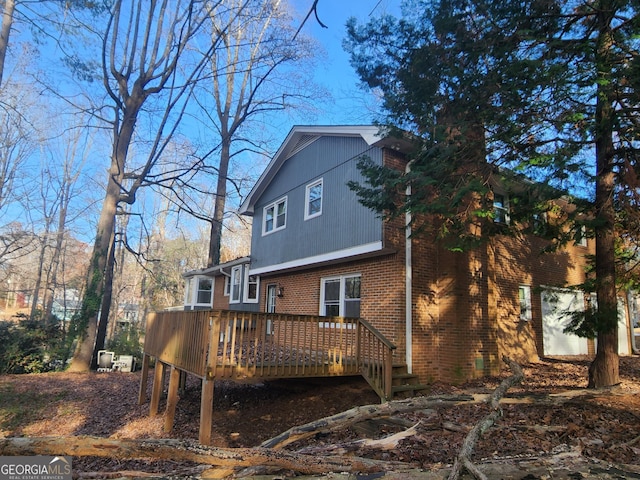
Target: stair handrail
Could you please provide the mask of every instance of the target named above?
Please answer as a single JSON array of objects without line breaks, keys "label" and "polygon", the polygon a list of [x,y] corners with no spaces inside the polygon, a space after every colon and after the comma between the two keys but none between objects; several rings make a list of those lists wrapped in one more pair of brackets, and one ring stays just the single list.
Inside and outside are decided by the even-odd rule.
[{"label": "stair handrail", "polygon": [[[397,347],[369,322],[362,318],[359,318],[357,356],[360,373],[375,391],[380,395],[383,400],[390,400],[392,396],[393,354]],[[365,359],[365,340],[361,329],[365,329],[372,335],[375,346],[370,339],[368,342],[368,350],[373,350],[377,351],[379,355],[368,355]],[[382,346],[382,352],[379,351]],[[367,360],[372,363],[364,361]]]}]

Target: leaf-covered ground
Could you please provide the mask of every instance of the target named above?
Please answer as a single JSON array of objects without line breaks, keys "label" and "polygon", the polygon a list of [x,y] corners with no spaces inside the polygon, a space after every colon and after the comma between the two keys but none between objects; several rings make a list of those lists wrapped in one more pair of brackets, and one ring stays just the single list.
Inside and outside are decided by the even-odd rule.
[{"label": "leaf-covered ground", "polygon": [[[477,461],[534,458],[565,452],[605,462],[640,465],[640,357],[621,358],[621,385],[607,391],[587,391],[586,387],[588,360],[551,359],[524,366],[525,382],[509,391],[503,404],[504,416],[478,443],[474,457]],[[0,376],[0,436],[57,436],[90,435],[118,438],[198,438],[199,388],[197,379],[189,378],[186,390],[179,401],[173,432],[163,433],[163,417],[148,417],[148,404],[137,405],[140,372],[131,374],[125,373],[55,374]],[[252,447],[290,428],[361,405],[379,403],[379,399],[361,378],[331,378],[304,380],[285,380],[249,385],[220,382],[215,385],[213,445],[223,447]],[[418,468],[431,469],[452,462],[469,428],[489,412],[486,403],[476,403],[416,412],[391,419],[367,422],[291,445],[286,448],[314,453],[326,451],[339,446],[342,452],[350,451],[349,443],[362,437],[380,438],[417,424],[416,433],[390,450],[372,449],[356,452],[360,456],[406,462]],[[165,462],[148,465],[143,462],[124,462],[87,458],[74,460],[74,473],[104,471],[140,470],[179,474],[193,471],[194,466]],[[436,384],[428,394],[490,393],[510,372],[504,371],[502,377],[482,379],[457,386]]]}]

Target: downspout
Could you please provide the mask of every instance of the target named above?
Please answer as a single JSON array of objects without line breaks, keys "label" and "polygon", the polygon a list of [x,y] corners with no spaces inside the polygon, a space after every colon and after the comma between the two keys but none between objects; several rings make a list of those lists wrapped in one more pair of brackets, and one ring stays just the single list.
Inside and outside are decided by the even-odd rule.
[{"label": "downspout", "polygon": [[[405,337],[406,363],[408,373],[412,373],[412,250],[411,227],[411,214],[408,210],[405,214],[405,276]],[[411,194],[411,186],[407,185],[406,192],[408,198]],[[409,174],[411,167],[411,161],[406,166],[405,172]]]},{"label": "downspout", "polygon": [[[626,292],[626,312],[629,324],[628,328],[630,333],[631,341],[631,349],[633,354],[640,354],[640,345],[636,345],[635,330],[634,326],[635,318],[638,306],[635,303],[635,299],[633,293],[633,291],[628,289]],[[633,307],[631,306],[633,301]]]}]

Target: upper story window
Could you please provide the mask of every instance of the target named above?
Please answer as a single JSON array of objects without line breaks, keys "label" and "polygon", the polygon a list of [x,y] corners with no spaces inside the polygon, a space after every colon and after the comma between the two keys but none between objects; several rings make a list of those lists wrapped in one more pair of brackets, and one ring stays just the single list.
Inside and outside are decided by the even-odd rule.
[{"label": "upper story window", "polygon": [[361,298],[360,294],[361,278],[359,274],[334,277],[322,279],[321,288],[321,296],[320,315],[325,316],[337,316],[358,318],[360,315],[360,302]]},{"label": "upper story window", "polygon": [[231,280],[230,276],[225,275],[224,278],[224,288],[223,295],[225,296],[229,296],[231,288],[230,289],[231,284]]},{"label": "upper story window", "polygon": [[231,283],[230,292],[230,296],[229,303],[239,303],[241,299],[241,293],[242,271],[242,266],[236,266],[232,268],[231,274],[230,285]]},{"label": "upper story window", "polygon": [[499,223],[505,224],[509,223],[509,213],[508,196],[498,193],[494,193],[493,198],[494,222]]},{"label": "upper story window", "polygon": [[321,179],[308,185],[307,184],[305,198],[305,220],[321,215],[322,211],[323,184],[323,180]]},{"label": "upper story window", "polygon": [[287,200],[287,196],[277,201],[264,207],[263,216],[263,235],[282,229],[286,228]]},{"label": "upper story window", "polygon": [[244,298],[244,302],[249,303],[257,303],[259,294],[259,276],[255,275],[248,275],[248,268],[246,271],[245,279]]}]

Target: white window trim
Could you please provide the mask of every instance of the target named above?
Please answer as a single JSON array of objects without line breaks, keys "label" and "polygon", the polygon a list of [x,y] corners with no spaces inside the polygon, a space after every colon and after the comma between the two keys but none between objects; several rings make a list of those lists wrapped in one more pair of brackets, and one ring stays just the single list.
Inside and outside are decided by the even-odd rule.
[{"label": "white window trim", "polygon": [[[528,322],[532,320],[532,310],[531,287],[528,285],[519,285],[518,294],[518,300],[520,312],[519,316],[520,320],[524,322]],[[525,311],[522,310],[522,303],[520,300],[520,291],[524,292]]]},{"label": "white window trim", "polygon": [[[260,295],[260,277],[257,275],[250,275],[249,269],[245,269],[243,292],[243,299],[244,303],[258,303]],[[256,297],[252,298],[248,297],[249,289],[249,277],[252,276],[256,277]]]},{"label": "white window trim", "polygon": [[[262,234],[263,236],[271,234],[277,231],[285,229],[286,227],[288,212],[288,198],[289,197],[285,196],[267,205],[263,208],[262,229]],[[285,206],[285,220],[283,225],[279,227],[277,225],[277,206],[284,202]],[[273,228],[267,232],[266,228],[266,224],[267,210],[272,207],[274,208]]]},{"label": "white window trim", "polygon": [[193,282],[194,277],[188,277],[185,282],[184,301],[184,306],[191,306],[193,305],[194,295],[194,288],[193,290],[194,280]]},{"label": "white window trim", "polygon": [[[196,306],[203,307],[201,306],[210,307],[213,305],[215,282],[213,278],[208,276],[202,275],[197,275],[189,278],[187,282],[187,288],[188,290],[185,295],[185,306],[189,306],[194,307]],[[209,302],[203,303],[198,302],[200,280],[206,279],[211,281],[211,296]]]},{"label": "white window trim", "polygon": [[[321,178],[307,185],[305,191],[304,219],[305,221],[322,215],[323,201],[324,193],[323,178]],[[317,185],[321,185],[320,204],[320,208],[318,212],[309,215],[310,193],[311,189]]]},{"label": "white window trim", "polygon": [[[242,266],[234,266],[231,271],[229,303],[231,304],[240,303],[242,298]],[[236,277],[239,279],[239,284],[238,297],[234,298],[233,292],[233,288],[235,283],[234,281]]]},{"label": "white window trim", "polygon": [[[347,274],[334,276],[324,277],[321,278],[321,286],[320,297],[319,316],[326,316],[325,301],[325,285],[326,281],[336,280],[340,280],[339,303],[339,316],[344,317],[345,297],[345,282],[347,278],[352,278],[357,277],[361,279],[361,274],[357,273],[353,273],[351,274]],[[360,299],[361,302],[361,296]]]}]

